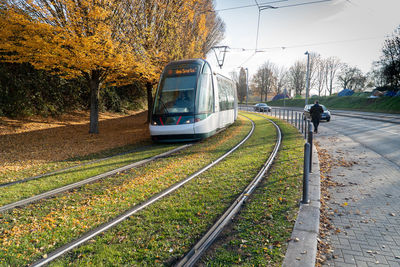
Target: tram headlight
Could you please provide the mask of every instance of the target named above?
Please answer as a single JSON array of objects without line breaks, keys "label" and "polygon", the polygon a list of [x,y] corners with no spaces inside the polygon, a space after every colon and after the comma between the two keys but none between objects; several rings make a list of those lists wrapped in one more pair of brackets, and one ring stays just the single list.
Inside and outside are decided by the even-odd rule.
[{"label": "tram headlight", "polygon": [[154,120],[152,123],[153,126],[156,126],[157,124],[156,120],[155,122]]}]

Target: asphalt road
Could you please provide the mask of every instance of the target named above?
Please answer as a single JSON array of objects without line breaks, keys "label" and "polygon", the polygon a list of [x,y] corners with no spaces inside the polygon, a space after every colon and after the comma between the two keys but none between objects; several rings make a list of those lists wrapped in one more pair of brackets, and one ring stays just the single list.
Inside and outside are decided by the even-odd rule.
[{"label": "asphalt road", "polygon": [[322,128],[326,128],[339,133],[350,138],[359,143],[400,167],[400,124],[395,124],[386,122],[356,118],[352,117],[336,116],[333,115],[331,122],[322,122],[321,124]]}]

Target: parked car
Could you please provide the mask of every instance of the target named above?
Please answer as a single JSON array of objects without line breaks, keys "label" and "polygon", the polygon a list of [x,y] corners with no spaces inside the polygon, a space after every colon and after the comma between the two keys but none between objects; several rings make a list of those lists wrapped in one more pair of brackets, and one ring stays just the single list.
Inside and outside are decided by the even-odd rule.
[{"label": "parked car", "polygon": [[[323,113],[321,115],[321,120],[326,120],[328,122],[330,121],[331,117],[330,111],[323,105],[320,104],[320,105],[323,109]],[[305,106],[304,110],[304,114],[305,118],[310,119],[311,119],[310,112],[310,108],[315,104],[309,104]]]},{"label": "parked car", "polygon": [[271,112],[271,106],[270,108],[267,104],[263,103],[259,103],[254,105],[254,109],[255,111],[266,112]]}]

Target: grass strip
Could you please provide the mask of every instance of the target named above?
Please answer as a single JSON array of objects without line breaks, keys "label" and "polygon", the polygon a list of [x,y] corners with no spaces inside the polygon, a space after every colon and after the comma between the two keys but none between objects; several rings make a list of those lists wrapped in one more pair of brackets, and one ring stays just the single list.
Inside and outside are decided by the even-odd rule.
[{"label": "grass strip", "polygon": [[0,206],[1,206],[45,192],[86,179],[129,164],[154,156],[172,149],[178,147],[178,145],[162,145],[156,144],[152,146],[148,146],[146,150],[140,149],[134,152],[118,156],[99,162],[64,171],[63,172],[18,184],[0,188]]},{"label": "grass strip", "polygon": [[287,242],[291,235],[298,209],[298,204],[301,197],[301,188],[303,161],[303,150],[304,142],[301,136],[295,128],[282,121],[274,120],[280,126],[283,133],[283,140],[280,152],[270,172],[253,194],[240,213],[235,219],[228,229],[224,230],[218,242],[212,246],[208,253],[201,260],[203,266],[230,266],[234,265],[253,266],[281,266],[287,247]]},{"label": "grass strip", "polygon": [[256,122],[256,128],[252,137],[241,147],[219,164],[188,183],[174,193],[133,216],[116,227],[75,250],[53,263],[54,266],[63,266],[67,264],[78,265],[85,265],[90,264],[106,266],[123,265],[141,266],[172,265],[188,251],[232,202],[244,189],[262,167],[273,148],[276,136],[275,127],[264,119],[252,115],[248,115]]},{"label": "grass strip", "polygon": [[40,175],[51,172],[75,166],[77,165],[89,163],[93,161],[129,152],[138,152],[147,150],[153,144],[149,141],[110,149],[88,155],[70,158],[62,161],[52,162],[48,162],[41,164],[37,164],[29,168],[20,171],[10,170],[0,172],[0,184],[21,180],[30,177]]},{"label": "grass strip", "polygon": [[143,166],[83,187],[34,204],[29,205],[21,209],[15,209],[0,215],[0,264],[19,265],[24,265],[28,264],[44,254],[76,238],[85,232],[115,217],[132,206],[145,200],[157,193],[196,171],[218,157],[241,140],[247,134],[251,127],[250,122],[241,119],[225,131],[185,150]]}]

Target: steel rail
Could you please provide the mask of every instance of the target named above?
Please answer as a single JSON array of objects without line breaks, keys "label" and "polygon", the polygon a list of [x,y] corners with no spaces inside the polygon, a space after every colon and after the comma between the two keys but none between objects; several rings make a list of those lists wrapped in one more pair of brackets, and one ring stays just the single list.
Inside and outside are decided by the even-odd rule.
[{"label": "steel rail", "polygon": [[255,177],[242,193],[218,220],[210,229],[188,253],[185,257],[180,260],[176,266],[180,267],[185,266],[194,266],[194,265],[211,245],[229,222],[238,212],[243,204],[253,192],[260,181],[262,180],[265,173],[270,167],[274,160],[281,144],[282,136],[281,131],[278,125],[273,121],[262,116],[264,118],[268,120],[275,126],[277,133],[278,137],[274,148],[268,159],[261,169]]},{"label": "steel rail", "polygon": [[79,164],[69,167],[41,174],[29,177],[19,180],[3,183],[0,184],[0,188],[10,186],[16,184],[22,183],[41,178],[50,176],[56,174],[62,173],[71,170],[93,164],[97,163],[114,158],[116,157],[125,155],[131,153],[139,151],[137,150],[133,150],[121,153],[111,156],[95,160],[90,161],[85,163]]},{"label": "steel rail", "polygon": [[184,149],[192,145],[193,144],[186,144],[179,147],[163,153],[154,156],[122,167],[94,176],[88,178],[84,180],[54,189],[40,194],[5,205],[0,207],[0,213],[5,212],[14,208],[32,203],[38,201],[42,199],[48,198],[57,194],[77,188],[89,183],[91,183],[104,178],[117,174],[118,172],[122,172],[147,163],[155,160],[161,158],[168,156],[174,153]]},{"label": "steel rail", "polygon": [[79,238],[63,246],[48,254],[46,258],[41,259],[35,262],[29,266],[36,267],[45,265],[78,246],[113,227],[126,219],[136,213],[150,205],[166,196],[209,169],[220,162],[236,150],[248,140],[252,135],[254,131],[255,125],[253,121],[246,117],[246,118],[250,120],[252,124],[252,128],[244,139],[223,155],[211,163],[183,180],[177,183],[155,195],[146,201],[138,205],[136,205],[129,210],[123,213],[112,220],[99,226],[96,228],[86,233]]}]

